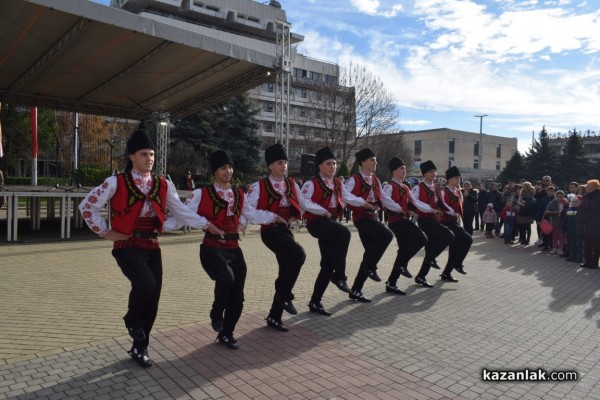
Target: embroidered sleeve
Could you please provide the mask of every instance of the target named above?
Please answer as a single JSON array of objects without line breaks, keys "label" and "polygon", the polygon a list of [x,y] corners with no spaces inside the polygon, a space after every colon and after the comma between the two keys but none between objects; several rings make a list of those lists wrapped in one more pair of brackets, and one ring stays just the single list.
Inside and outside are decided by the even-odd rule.
[{"label": "embroidered sleeve", "polygon": [[117,180],[116,176],[111,176],[105,180],[103,184],[93,189],[83,200],[78,206],[84,220],[91,230],[103,237],[109,230],[106,220],[100,214],[104,209],[104,207],[115,194],[117,186]]},{"label": "embroidered sleeve", "polygon": [[[167,191],[167,207],[173,218],[169,218],[168,223],[170,219],[175,219],[178,223],[179,227],[186,225],[195,228],[203,229],[208,223],[207,219],[197,214],[198,207],[201,196],[201,190],[195,190],[185,203],[182,203],[172,182],[167,181],[168,188]],[[165,223],[164,230],[172,230],[171,227],[174,222],[170,222],[169,224]],[[199,199],[196,201],[190,201],[190,198]]]},{"label": "embroidered sleeve", "polygon": [[420,193],[420,184],[416,184],[411,191],[411,199],[413,203],[414,206],[420,211],[426,213],[432,213],[433,209],[429,206],[429,204],[423,202],[419,199]]},{"label": "embroidered sleeve", "polygon": [[312,179],[305,182],[300,191],[300,204],[302,209],[313,214],[318,215],[324,215],[328,212],[323,207],[316,203],[312,202],[312,197],[314,193],[314,187]]},{"label": "embroidered sleeve", "polygon": [[363,207],[366,201],[362,197],[358,197],[351,193],[355,185],[355,181],[354,177],[349,177],[346,182],[343,186],[342,191],[342,196],[345,202],[351,205],[357,207]]},{"label": "embroidered sleeve", "polygon": [[274,223],[277,219],[277,214],[271,212],[266,210],[260,210],[256,209],[258,202],[260,194],[260,182],[258,181],[251,185],[246,198],[247,201],[245,202],[244,209],[246,209],[246,203],[249,207],[246,212],[246,217],[250,223],[264,225]]},{"label": "embroidered sleeve", "polygon": [[[399,204],[394,201],[391,197],[391,191],[390,189],[390,193],[382,189],[380,189],[380,197],[384,207],[389,210],[399,213],[404,212]],[[392,185],[387,184],[383,187],[388,187]]]}]

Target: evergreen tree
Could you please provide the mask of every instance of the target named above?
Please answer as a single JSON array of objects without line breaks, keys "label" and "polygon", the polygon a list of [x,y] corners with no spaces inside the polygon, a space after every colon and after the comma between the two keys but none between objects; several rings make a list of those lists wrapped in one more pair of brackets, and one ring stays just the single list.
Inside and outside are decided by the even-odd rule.
[{"label": "evergreen tree", "polygon": [[523,177],[525,168],[525,162],[522,156],[518,150],[515,153],[509,161],[507,161],[506,166],[498,176],[496,180],[503,183],[507,183],[509,179],[513,179],[516,181]]},{"label": "evergreen tree", "polygon": [[555,177],[560,169],[559,161],[559,157],[556,151],[550,147],[548,134],[544,126],[539,134],[538,140],[535,141],[530,151],[527,153],[525,163],[526,168],[525,171],[525,178],[532,182],[539,180],[542,176],[547,175]]},{"label": "evergreen tree", "polygon": [[171,131],[171,138],[168,170],[171,175],[183,179],[188,169],[193,174],[203,176],[206,184],[211,175],[208,164],[208,154],[217,149],[223,149],[231,152],[235,165],[235,176],[240,179],[259,173],[261,162],[260,151],[262,143],[256,132],[258,128],[258,124],[254,118],[257,112],[252,107],[246,95],[240,95],[180,120]]},{"label": "evergreen tree", "polygon": [[583,182],[592,177],[593,173],[593,164],[589,159],[585,151],[581,135],[574,129],[570,134],[566,144],[560,157],[561,168],[555,181],[559,184],[560,187],[567,187],[568,183],[572,181]]}]

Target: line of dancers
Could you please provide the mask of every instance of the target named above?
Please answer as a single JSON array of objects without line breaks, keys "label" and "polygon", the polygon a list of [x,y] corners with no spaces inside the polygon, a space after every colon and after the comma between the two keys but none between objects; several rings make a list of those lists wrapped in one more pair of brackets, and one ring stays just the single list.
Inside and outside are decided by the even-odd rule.
[{"label": "line of dancers", "polygon": [[[233,350],[240,348],[233,332],[243,310],[247,266],[238,240],[249,223],[261,225],[261,241],[276,257],[278,268],[272,305],[266,319],[267,326],[282,332],[290,330],[282,321],[283,312],[296,315],[293,288],[306,258],[305,251],[295,238],[289,226],[304,217],[308,232],[317,240],[320,252],[320,268],[308,306],[311,312],[326,316],[332,315],[321,302],[330,282],[356,302],[371,303],[362,291],[366,280],[382,281],[377,265],[394,236],[398,244],[398,253],[384,288],[388,294],[406,295],[397,285],[400,276],[412,278],[407,266],[416,253],[424,247],[425,257],[414,282],[428,288],[433,286],[426,279],[431,268],[440,269],[435,259],[448,247],[448,261],[440,276],[443,281],[457,282],[451,272],[465,273],[463,263],[473,240],[460,225],[463,199],[459,184],[460,172],[455,166],[446,171],[447,186],[440,190],[434,183],[438,171],[432,160],[420,164],[423,180],[411,190],[405,182],[406,165],[396,156],[388,163],[393,180],[383,185],[375,174],[377,166],[376,154],[368,147],[355,154],[360,170],[343,183],[336,175],[338,161],[328,146],[317,150],[315,176],[300,187],[287,174],[287,155],[283,145],[275,144],[265,149],[265,160],[270,175],[252,184],[247,194],[231,185],[235,162],[227,151],[217,150],[208,156],[214,184],[194,190],[185,203],[175,202],[176,192],[171,183],[151,173],[155,149],[143,129],[138,129],[128,141],[129,163],[124,173],[111,177],[88,194],[79,207],[86,222],[95,233],[114,242],[113,253],[122,272],[131,282],[128,311],[124,319],[127,330],[133,339],[132,358],[144,368],[152,365],[147,349],[151,329],[156,316],[162,283],[162,261],[156,235],[164,230],[175,230],[185,225],[203,229],[205,233],[200,246],[200,264],[215,284],[213,305],[210,314],[212,328],[218,333],[216,341]],[[349,229],[340,222],[344,207],[350,208],[364,251],[358,271],[350,287],[346,273],[346,261],[351,235]],[[108,202],[111,208],[111,228],[99,214]],[[387,225],[378,220],[378,210],[386,210]],[[417,224],[412,221],[416,212]]]}]

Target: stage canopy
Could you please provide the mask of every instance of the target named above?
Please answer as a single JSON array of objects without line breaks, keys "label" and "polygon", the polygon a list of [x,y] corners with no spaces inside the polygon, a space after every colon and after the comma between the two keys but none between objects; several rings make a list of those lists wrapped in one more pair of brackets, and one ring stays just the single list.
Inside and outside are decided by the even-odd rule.
[{"label": "stage canopy", "polygon": [[[1,0],[0,8],[0,102],[135,119],[142,119],[156,113],[168,113],[170,120],[176,120],[272,79],[277,65],[275,35],[272,24],[260,35],[238,29],[225,30],[220,27],[194,24],[180,19],[170,21],[82,0]],[[285,18],[284,11],[275,9],[270,12]]]}]

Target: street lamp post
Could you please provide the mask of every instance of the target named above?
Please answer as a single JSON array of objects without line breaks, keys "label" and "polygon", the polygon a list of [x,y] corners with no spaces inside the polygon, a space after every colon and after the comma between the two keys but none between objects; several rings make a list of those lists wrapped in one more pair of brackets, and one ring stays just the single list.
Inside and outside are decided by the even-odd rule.
[{"label": "street lamp post", "polygon": [[482,179],[482,172],[483,166],[482,161],[483,145],[483,141],[482,124],[483,118],[489,116],[486,114],[482,114],[478,115],[473,116],[475,117],[480,118],[480,139],[478,148],[479,168],[479,179],[482,183],[483,187],[485,187],[485,184]]}]

